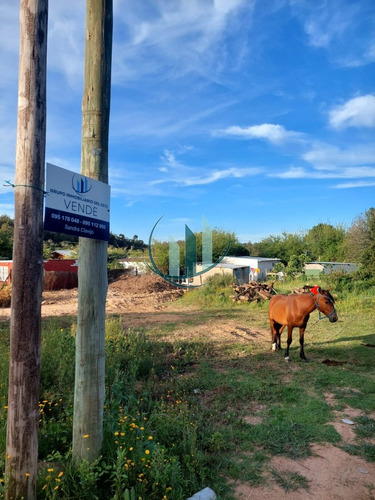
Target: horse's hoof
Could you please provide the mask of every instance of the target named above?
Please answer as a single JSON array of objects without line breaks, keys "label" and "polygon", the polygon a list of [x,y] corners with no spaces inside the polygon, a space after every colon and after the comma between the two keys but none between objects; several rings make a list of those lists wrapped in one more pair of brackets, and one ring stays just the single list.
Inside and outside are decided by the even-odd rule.
[{"label": "horse's hoof", "polygon": [[289,362],[290,361],[289,356],[285,356],[284,359],[285,362]]}]

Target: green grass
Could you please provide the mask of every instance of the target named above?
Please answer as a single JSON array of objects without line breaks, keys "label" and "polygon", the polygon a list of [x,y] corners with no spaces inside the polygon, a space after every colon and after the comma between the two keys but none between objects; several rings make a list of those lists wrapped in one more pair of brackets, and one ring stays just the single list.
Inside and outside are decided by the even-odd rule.
[{"label": "green grass", "polygon": [[[375,293],[367,289],[367,299],[357,302],[349,295],[337,298],[338,322],[332,325],[326,320],[319,321],[317,313],[312,314],[305,337],[305,350],[310,363],[299,362],[298,331],[294,336],[290,363],[284,363],[283,354],[270,352],[270,343],[246,336],[246,330],[268,331],[267,302],[236,305],[228,299],[230,292],[221,282],[207,290],[194,290],[185,295],[175,319],[164,325],[127,329],[121,316],[108,317],[106,328],[106,397],[102,456],[93,464],[84,463],[77,467],[72,463],[71,446],[73,404],[75,327],[73,318],[43,319],[39,449],[41,467],[38,483],[38,498],[124,499],[129,498],[182,500],[209,485],[222,500],[234,499],[232,485],[234,481],[246,482],[254,486],[266,483],[270,460],[275,454],[297,459],[310,456],[313,443],[331,443],[370,461],[375,461],[374,446],[369,440],[375,436],[375,422],[371,415],[375,409],[375,370],[373,361],[374,349],[365,344],[374,345],[373,310],[367,307]],[[9,350],[9,324],[3,321],[0,325],[0,479],[4,472],[7,379]],[[356,442],[349,445],[344,443],[330,423],[334,420],[333,409],[357,408],[362,414],[355,419]],[[308,483],[304,477],[292,472],[281,475],[271,470],[272,479],[287,491],[308,490]],[[215,325],[219,332],[221,323],[232,325],[245,335],[217,337],[204,335]],[[334,406],[328,405],[326,394],[334,398]],[[283,283],[281,287],[293,289],[294,285]],[[285,347],[285,332],[281,343]]]}]

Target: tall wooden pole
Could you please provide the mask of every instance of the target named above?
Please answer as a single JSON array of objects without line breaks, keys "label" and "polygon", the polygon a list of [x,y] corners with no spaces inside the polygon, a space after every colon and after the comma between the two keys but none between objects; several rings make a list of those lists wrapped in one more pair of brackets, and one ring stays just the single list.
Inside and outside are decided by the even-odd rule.
[{"label": "tall wooden pole", "polygon": [[19,77],[15,193],[14,241],[13,258],[11,320],[11,333],[6,457],[7,499],[35,499],[37,470],[40,371],[41,303],[43,268],[43,203],[46,121],[46,71],[48,0],[21,0],[20,15],[20,44]]},{"label": "tall wooden pole", "polygon": [[[76,343],[76,363],[73,432],[73,456],[76,461],[85,460],[91,462],[99,456],[102,444],[103,432],[103,413],[105,389],[105,307],[107,288],[107,242],[92,239],[80,238],[79,245],[79,274],[78,317]],[[82,133],[81,174],[108,183],[108,148],[111,72],[112,38],[112,25],[113,19],[112,0],[86,0],[85,78],[82,111]]]}]

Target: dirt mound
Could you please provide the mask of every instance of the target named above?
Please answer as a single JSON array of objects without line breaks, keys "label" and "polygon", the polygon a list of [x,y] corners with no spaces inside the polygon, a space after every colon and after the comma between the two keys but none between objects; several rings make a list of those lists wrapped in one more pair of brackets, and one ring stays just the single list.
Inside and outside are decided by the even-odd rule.
[{"label": "dirt mound", "polygon": [[[127,275],[122,275],[117,279],[109,283],[106,301],[106,310],[107,314],[117,314],[122,313],[127,314],[134,312],[145,314],[166,309],[170,304],[178,299],[185,292],[180,288],[178,288],[168,283],[155,274],[148,274],[135,276]],[[78,288],[73,289],[49,290],[44,289],[42,303],[42,316],[76,315],[78,308]],[[10,294],[9,292],[9,301],[4,301],[0,310],[0,320],[10,318]]]},{"label": "dirt mound", "polygon": [[157,293],[169,291],[180,291],[175,286],[170,284],[155,274],[145,274],[136,276],[124,275],[120,277],[115,281],[110,284],[110,289],[114,291],[119,292],[124,295],[141,295],[151,293]]}]

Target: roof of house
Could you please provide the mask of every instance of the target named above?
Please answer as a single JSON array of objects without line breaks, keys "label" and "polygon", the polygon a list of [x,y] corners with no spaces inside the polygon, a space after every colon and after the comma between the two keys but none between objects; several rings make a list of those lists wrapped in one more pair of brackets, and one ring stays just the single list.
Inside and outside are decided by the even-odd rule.
[{"label": "roof of house", "polygon": [[220,263],[214,267],[219,268],[232,269],[240,269],[245,268],[250,266],[243,265],[245,266],[241,266],[240,264]]},{"label": "roof of house", "polygon": [[310,262],[306,262],[306,264],[313,264],[330,265],[358,265],[357,263],[341,262],[330,262],[316,261],[312,261]]},{"label": "roof of house", "polygon": [[237,261],[242,260],[246,262],[246,260],[251,260],[249,259],[260,261],[258,262],[275,261],[279,261],[282,259],[276,258],[263,257],[255,256],[257,257],[249,256],[227,256],[222,260],[227,259],[236,259]]}]

